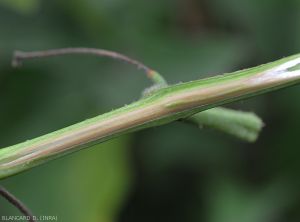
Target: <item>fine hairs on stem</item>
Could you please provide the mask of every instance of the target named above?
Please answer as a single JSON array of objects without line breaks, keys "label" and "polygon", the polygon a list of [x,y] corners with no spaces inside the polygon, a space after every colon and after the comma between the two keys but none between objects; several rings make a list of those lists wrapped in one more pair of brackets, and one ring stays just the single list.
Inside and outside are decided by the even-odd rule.
[{"label": "fine hairs on stem", "polygon": [[14,206],[27,218],[29,222],[35,222],[35,221],[34,217],[29,209],[17,198],[3,187],[1,185],[0,187],[0,196],[1,196],[11,203]]},{"label": "fine hairs on stem", "polygon": [[86,48],[80,47],[78,48],[65,48],[55,49],[40,51],[27,52],[19,51],[15,51],[14,56],[12,62],[12,67],[17,67],[21,65],[22,61],[37,58],[52,57],[70,54],[86,54],[98,56],[103,57],[108,57],[114,59],[123,61],[136,66],[137,68],[142,70],[146,73],[148,78],[154,82],[154,84],[166,84],[166,83],[162,76],[152,69],[148,67],[144,64],[136,60],[122,54],[112,51],[102,49],[90,48]]}]

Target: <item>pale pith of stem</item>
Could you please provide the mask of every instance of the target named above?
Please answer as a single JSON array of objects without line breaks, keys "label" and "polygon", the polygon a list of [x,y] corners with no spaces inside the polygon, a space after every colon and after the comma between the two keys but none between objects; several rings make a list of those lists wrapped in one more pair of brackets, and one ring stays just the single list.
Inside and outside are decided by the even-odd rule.
[{"label": "pale pith of stem", "polygon": [[261,94],[272,91],[295,84],[300,83],[300,55],[295,55],[287,58],[253,68],[211,78],[193,81],[165,87],[158,90],[136,102],[108,113],[96,117],[32,140],[12,146],[4,148],[0,150],[0,178],[2,178],[18,173],[53,159],[89,146],[93,144],[105,141],[123,134],[136,131],[142,129],[169,123],[177,120],[186,119],[199,112],[225,104]]}]

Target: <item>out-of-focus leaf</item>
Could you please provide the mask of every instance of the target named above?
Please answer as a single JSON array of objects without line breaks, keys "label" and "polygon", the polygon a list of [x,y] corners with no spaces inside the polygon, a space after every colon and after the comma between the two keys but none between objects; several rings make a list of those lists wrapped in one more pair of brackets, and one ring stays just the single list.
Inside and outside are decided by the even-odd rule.
[{"label": "out-of-focus leaf", "polygon": [[66,194],[69,198],[71,208],[73,209],[69,212],[75,217],[72,221],[89,221],[110,222],[114,221],[118,215],[121,206],[129,188],[130,180],[129,155],[127,147],[129,141],[127,136],[105,144],[98,145],[92,150],[87,152],[83,152],[72,160],[69,165],[69,172],[65,179],[66,184],[69,188]]},{"label": "out-of-focus leaf", "polygon": [[248,222],[259,222],[274,221],[275,218],[278,219],[282,216],[283,212],[294,203],[293,193],[294,189],[284,181],[276,181],[269,184],[267,186],[256,189],[252,189],[248,186],[234,182],[234,181],[228,178],[225,181],[219,180],[210,187],[209,195],[210,205],[209,217],[211,222],[241,222],[239,221]]},{"label": "out-of-focus leaf", "polygon": [[0,3],[0,5],[2,5],[10,8],[18,12],[18,13],[27,14],[34,13],[39,7],[39,0],[1,0]]}]

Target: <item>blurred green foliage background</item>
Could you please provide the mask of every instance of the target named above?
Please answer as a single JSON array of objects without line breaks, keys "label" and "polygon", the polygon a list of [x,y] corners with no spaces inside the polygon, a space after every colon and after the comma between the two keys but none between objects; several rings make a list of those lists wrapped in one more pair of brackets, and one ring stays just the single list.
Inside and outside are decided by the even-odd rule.
[{"label": "blurred green foliage background", "polygon": [[[27,61],[21,69],[11,69],[10,62],[14,49],[27,51],[76,46],[104,48],[121,52],[138,59],[162,73],[169,83],[192,80],[257,65],[300,52],[300,1],[296,0],[153,0],[149,1],[131,0],[76,0],[70,1],[0,0],[0,147],[5,147],[64,127],[122,106],[140,98],[141,91],[150,84],[141,72],[128,65],[107,59],[84,56],[71,56]],[[131,222],[140,221],[149,222],[157,221],[260,222],[300,221],[299,139],[300,119],[299,85],[291,88],[230,105],[230,107],[256,112],[263,117],[266,125],[258,141],[253,144],[248,144],[211,130],[200,130],[192,126],[181,123],[175,123],[142,131],[87,149],[1,181],[4,185],[31,208],[35,215],[57,216],[59,221]],[[18,211],[0,197],[0,215],[19,215]]]}]

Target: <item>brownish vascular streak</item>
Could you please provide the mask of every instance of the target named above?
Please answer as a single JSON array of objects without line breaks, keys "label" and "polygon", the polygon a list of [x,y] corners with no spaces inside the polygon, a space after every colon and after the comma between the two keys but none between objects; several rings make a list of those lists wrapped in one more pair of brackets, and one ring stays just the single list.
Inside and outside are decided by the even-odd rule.
[{"label": "brownish vascular streak", "polygon": [[[60,135],[48,141],[38,142],[25,150],[17,154],[19,156],[12,160],[1,164],[0,167],[9,167],[18,164],[24,164],[28,161],[31,161],[40,157],[54,155],[89,142],[95,141],[118,132],[132,128],[163,117],[169,115],[185,110],[197,107],[214,102],[216,102],[236,97],[248,93],[255,92],[260,89],[265,89],[266,85],[269,88],[283,83],[281,78],[264,78],[265,72],[253,76],[241,78],[240,80],[235,80],[211,85],[210,87],[192,89],[176,93],[168,96],[153,104],[148,105],[144,107],[133,110],[128,113],[117,114],[109,119],[97,122],[71,132],[67,132],[63,135]],[[262,81],[258,80],[261,78],[265,80]],[[291,81],[290,77],[287,81]]]}]

